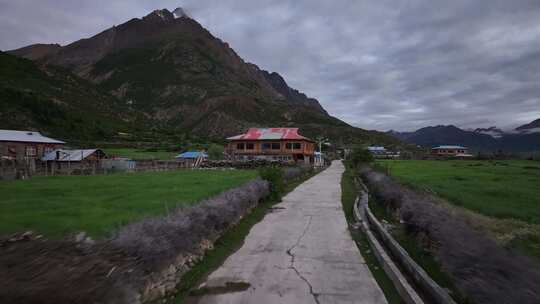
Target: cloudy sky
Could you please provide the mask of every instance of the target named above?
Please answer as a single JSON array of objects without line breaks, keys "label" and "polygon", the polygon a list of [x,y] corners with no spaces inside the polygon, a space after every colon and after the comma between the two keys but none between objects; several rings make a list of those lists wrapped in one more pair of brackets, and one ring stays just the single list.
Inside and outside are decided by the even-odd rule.
[{"label": "cloudy sky", "polygon": [[319,100],[331,114],[359,127],[383,130],[413,130],[426,125],[454,124],[463,128],[497,126],[508,128],[540,118],[540,1],[536,0],[435,0],[417,1],[373,0],[369,1],[351,0],[320,1],[310,0],[180,0],[174,1],[96,0],[91,1],[53,0],[0,0],[0,50],[7,50],[33,43],[66,43],[95,34],[104,29],[134,17],[142,17],[155,8],[173,9],[180,5],[216,36],[227,42],[246,60],[257,64],[262,68],[282,74],[290,85]]}]

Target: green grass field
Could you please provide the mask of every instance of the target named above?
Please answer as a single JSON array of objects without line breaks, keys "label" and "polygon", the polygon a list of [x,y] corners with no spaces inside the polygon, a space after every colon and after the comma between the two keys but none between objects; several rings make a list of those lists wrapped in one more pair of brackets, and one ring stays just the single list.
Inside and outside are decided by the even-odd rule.
[{"label": "green grass field", "polygon": [[431,191],[455,204],[484,215],[502,219],[517,219],[533,224],[540,224],[540,162],[534,161],[483,161],[463,160],[443,161],[411,160],[389,160],[376,162],[382,167],[388,170],[391,175],[398,178],[402,182],[423,189]]},{"label": "green grass field", "polygon": [[213,196],[227,189],[243,184],[257,176],[257,171],[230,170],[226,171],[211,170],[205,171],[183,171],[150,172],[134,174],[115,174],[111,175],[36,177],[26,180],[0,182],[0,234],[5,234],[30,230],[52,237],[58,237],[70,232],[85,231],[92,237],[105,237],[120,226],[146,216],[164,214],[176,206],[192,204],[208,197]]},{"label": "green grass field", "polygon": [[173,152],[162,150],[150,150],[146,149],[126,148],[107,148],[103,149],[106,154],[110,156],[123,157],[129,158],[135,160],[147,160],[151,159],[164,160],[173,160],[175,156],[179,154],[179,152]]}]

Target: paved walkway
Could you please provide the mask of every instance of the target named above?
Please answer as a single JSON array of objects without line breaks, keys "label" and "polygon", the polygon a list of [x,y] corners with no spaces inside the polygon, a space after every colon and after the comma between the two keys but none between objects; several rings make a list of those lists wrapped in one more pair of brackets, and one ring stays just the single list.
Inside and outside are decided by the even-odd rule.
[{"label": "paved walkway", "polygon": [[[291,303],[386,303],[384,296],[366,265],[350,235],[342,209],[340,181],[344,168],[341,162],[335,160],[328,169],[307,181],[283,198],[281,203],[259,223],[253,227],[241,248],[227,259],[221,267],[211,274],[204,285],[214,292],[204,296],[195,302],[208,304],[219,303],[245,303],[266,304]],[[239,291],[231,286],[245,286]],[[228,284],[230,288],[222,288]]]}]

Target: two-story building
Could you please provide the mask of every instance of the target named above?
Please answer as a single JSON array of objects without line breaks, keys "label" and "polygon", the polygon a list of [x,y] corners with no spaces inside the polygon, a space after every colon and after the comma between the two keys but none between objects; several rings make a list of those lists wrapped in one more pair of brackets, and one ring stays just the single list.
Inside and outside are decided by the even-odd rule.
[{"label": "two-story building", "polygon": [[433,147],[431,151],[431,154],[435,156],[444,157],[471,157],[474,155],[469,154],[468,149],[467,147],[452,145],[440,145],[442,146]]},{"label": "two-story building", "polygon": [[44,155],[56,149],[62,148],[65,144],[65,142],[50,138],[44,136],[38,132],[32,131],[4,130],[0,130],[0,157],[3,159],[39,159]]},{"label": "two-story building", "polygon": [[228,142],[225,148],[226,153],[234,160],[256,160],[260,159],[302,163],[310,164],[314,163],[315,141],[303,136],[298,133],[298,128],[250,128],[246,133],[227,138]]}]

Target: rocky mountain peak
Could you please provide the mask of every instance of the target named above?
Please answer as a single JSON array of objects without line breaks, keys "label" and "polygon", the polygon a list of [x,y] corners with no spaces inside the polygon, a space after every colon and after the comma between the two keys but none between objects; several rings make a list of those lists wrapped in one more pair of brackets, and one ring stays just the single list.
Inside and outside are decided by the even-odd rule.
[{"label": "rocky mountain peak", "polygon": [[144,17],[143,16],[143,20],[154,20],[159,21],[157,20],[166,21],[170,21],[175,19],[175,15],[168,10],[166,9],[158,9],[160,10],[155,10],[148,15]]}]

